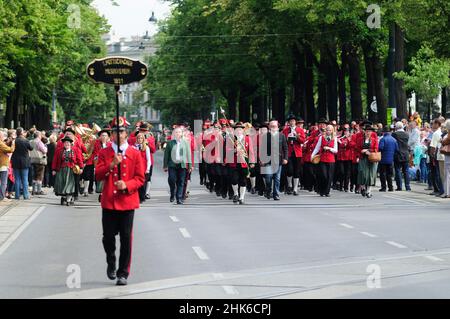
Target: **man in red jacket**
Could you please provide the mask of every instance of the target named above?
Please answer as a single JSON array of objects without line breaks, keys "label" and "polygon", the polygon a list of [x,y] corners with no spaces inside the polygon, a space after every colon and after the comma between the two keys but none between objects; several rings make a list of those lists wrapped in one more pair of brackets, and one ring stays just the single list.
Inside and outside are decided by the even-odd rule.
[{"label": "man in red jacket", "polygon": [[283,129],[282,133],[285,135],[288,142],[288,155],[289,157],[287,171],[287,187],[288,185],[287,194],[289,195],[294,194],[296,197],[298,194],[298,190],[299,180],[301,175],[302,163],[302,147],[306,140],[305,136],[305,132],[302,128],[297,126],[297,118],[292,113],[288,118],[288,126]]},{"label": "man in red jacket", "polygon": [[[120,118],[119,123],[113,119],[111,138],[112,144],[99,152],[97,165],[95,173],[97,181],[103,181],[104,183],[101,201],[102,210],[103,244],[106,254],[107,266],[107,275],[109,279],[114,280],[117,278],[117,285],[121,286],[126,285],[130,270],[132,246],[132,231],[133,227],[134,211],[140,207],[140,203],[138,189],[144,184],[145,178],[145,167],[138,150],[128,145],[127,139],[128,135],[125,125],[126,122],[124,118]],[[116,274],[115,235],[120,234],[120,251],[119,266]],[[118,152],[117,141],[117,124],[119,126],[120,148]]]}]

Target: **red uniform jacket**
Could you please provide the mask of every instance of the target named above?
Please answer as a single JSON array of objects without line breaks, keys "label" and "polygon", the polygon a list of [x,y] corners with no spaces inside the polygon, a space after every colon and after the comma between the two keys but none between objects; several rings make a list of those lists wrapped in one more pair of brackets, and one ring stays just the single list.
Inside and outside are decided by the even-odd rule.
[{"label": "red uniform jacket", "polygon": [[297,139],[295,141],[291,142],[289,140],[288,136],[291,131],[291,129],[289,126],[284,128],[282,132],[286,137],[288,141],[288,156],[290,157],[293,151],[295,152],[295,156],[298,157],[302,157],[302,144],[305,143],[306,138],[305,137],[305,132],[302,128],[298,127],[294,128],[297,135]]},{"label": "red uniform jacket", "polygon": [[346,137],[341,137],[343,138],[338,139],[338,149],[337,160],[340,161],[348,161],[352,160],[352,149],[350,145],[350,138]]},{"label": "red uniform jacket", "polygon": [[303,147],[303,162],[306,163],[310,163],[311,161],[311,156],[313,152],[316,145],[316,139],[315,132],[313,132],[306,140],[306,141]]},{"label": "red uniform jacket", "polygon": [[[227,164],[232,168],[236,168],[239,164],[243,168],[248,168],[248,164],[247,163],[243,157],[239,159],[238,160],[237,148],[236,146],[231,144],[231,142],[226,143],[227,150],[228,150],[230,147],[234,149],[234,157],[232,161],[231,162],[228,158],[227,160]],[[253,147],[251,147],[250,137],[248,136],[244,136],[243,143],[243,145],[239,145],[239,149],[242,149],[242,146],[244,146],[246,152],[248,157],[248,160],[250,164],[255,163],[255,156],[254,152]],[[227,151],[227,155],[229,152]]]},{"label": "red uniform jacket", "polygon": [[52,170],[57,171],[65,167],[69,167],[72,168],[76,165],[77,165],[81,168],[83,168],[83,158],[81,153],[78,149],[74,148],[72,148],[73,153],[69,161],[67,162],[63,159],[64,147],[62,148],[56,149],[55,152],[52,164]]},{"label": "red uniform jacket", "polygon": [[115,153],[111,145],[99,152],[98,163],[95,171],[96,181],[104,181],[104,186],[101,201],[101,205],[103,209],[118,211],[126,211],[138,209],[140,205],[138,190],[144,184],[145,178],[145,168],[139,151],[130,146],[127,148],[121,164],[121,179],[127,184],[127,191],[118,191],[114,183],[119,180],[117,166],[110,170],[110,165],[113,160]]}]

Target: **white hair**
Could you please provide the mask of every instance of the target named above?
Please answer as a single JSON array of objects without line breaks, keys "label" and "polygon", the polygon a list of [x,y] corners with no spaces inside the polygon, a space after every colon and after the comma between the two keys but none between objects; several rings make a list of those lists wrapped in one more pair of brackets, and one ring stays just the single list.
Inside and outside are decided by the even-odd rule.
[{"label": "white hair", "polygon": [[404,128],[404,124],[401,122],[396,122],[395,127],[396,130],[399,130]]},{"label": "white hair", "polygon": [[444,125],[447,130],[450,131],[450,119],[446,120]]}]

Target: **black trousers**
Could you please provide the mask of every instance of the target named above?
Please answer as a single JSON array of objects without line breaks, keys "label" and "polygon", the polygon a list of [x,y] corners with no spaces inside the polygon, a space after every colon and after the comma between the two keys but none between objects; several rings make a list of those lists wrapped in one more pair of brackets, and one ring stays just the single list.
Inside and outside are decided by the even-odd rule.
[{"label": "black trousers", "polygon": [[[85,181],[89,181],[89,184],[88,189],[89,193],[93,193],[94,187],[95,176],[94,171],[94,165],[86,165],[83,170],[82,179]],[[85,192],[87,191],[85,190],[84,190]]]},{"label": "black trousers", "polygon": [[145,199],[147,188],[147,183],[150,179],[150,174],[145,174],[145,181],[143,186],[141,186],[138,190],[140,201],[140,202],[144,202],[146,198]]},{"label": "black trousers", "polygon": [[391,164],[380,164],[379,166],[380,180],[381,184],[381,188],[386,190],[386,183],[387,185],[389,190],[393,190],[393,182],[392,178],[393,174],[393,165]]},{"label": "black trousers", "polygon": [[337,182],[339,182],[340,186],[341,189],[348,190],[351,176],[352,162],[350,161],[338,161],[337,164],[337,174],[335,174],[337,178]]},{"label": "black trousers", "polygon": [[116,276],[128,278],[130,271],[133,235],[132,234],[134,215],[134,210],[130,211],[114,211],[103,209],[102,215],[103,237],[102,241],[106,255],[107,264],[116,267],[116,235],[120,235],[120,250],[119,265]]},{"label": "black trousers", "polygon": [[249,169],[243,168],[238,163],[236,168],[232,168],[231,180],[231,184],[234,185],[238,185],[241,187],[245,187],[246,185],[248,170]]},{"label": "black trousers", "polygon": [[352,161],[351,170],[351,187],[353,190],[353,187],[357,187],[358,169],[358,163],[353,163]]},{"label": "black trousers", "polygon": [[305,164],[304,162],[304,167],[303,171],[304,173],[303,184],[305,189],[309,191],[312,191],[314,188],[315,183],[316,179],[315,174],[315,165],[310,162],[306,162]]},{"label": "black trousers", "polygon": [[327,195],[330,193],[331,187],[333,180],[335,168],[335,163],[325,163],[321,162],[319,165],[320,174],[319,183],[319,193],[322,195]]},{"label": "black trousers", "polygon": [[301,178],[301,173],[302,167],[301,162],[302,158],[300,157],[296,157],[294,151],[289,158],[288,160],[287,173],[287,177]]},{"label": "black trousers", "polygon": [[205,183],[206,181],[207,170],[206,163],[202,162],[203,163],[199,163],[199,167],[200,181],[201,183]]},{"label": "black trousers", "polygon": [[175,197],[177,201],[179,201],[183,200],[184,183],[186,178],[187,173],[187,169],[178,164],[176,168],[170,167],[168,171],[168,182],[169,184],[171,197]]},{"label": "black trousers", "polygon": [[75,184],[75,196],[73,197],[77,198],[78,198],[78,197],[80,193],[80,181],[81,175],[74,174]]}]

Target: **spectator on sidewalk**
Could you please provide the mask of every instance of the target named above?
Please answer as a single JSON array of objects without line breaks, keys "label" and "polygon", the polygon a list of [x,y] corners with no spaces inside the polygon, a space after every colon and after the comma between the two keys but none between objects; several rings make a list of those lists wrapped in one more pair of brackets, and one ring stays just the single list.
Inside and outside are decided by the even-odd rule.
[{"label": "spectator on sidewalk", "polygon": [[406,191],[411,191],[409,177],[408,173],[409,159],[409,151],[408,147],[409,135],[405,132],[404,128],[404,124],[401,122],[397,122],[395,125],[396,132],[393,133],[392,136],[397,141],[398,145],[398,149],[394,156],[395,176],[396,184],[397,186],[396,191],[402,191],[402,173],[404,178]]},{"label": "spectator on sidewalk", "polygon": [[[379,172],[380,174],[381,187],[380,192],[386,192],[387,188],[390,193],[394,191],[392,180],[394,161],[394,156],[398,149],[398,144],[396,140],[391,136],[390,127],[386,126],[383,131],[384,135],[379,144],[379,150],[381,153],[382,157],[381,159]],[[385,187],[387,183],[388,188]]]},{"label": "spectator on sidewalk", "polygon": [[53,134],[49,136],[49,142],[47,146],[48,151],[47,154],[47,161],[46,172],[49,174],[47,175],[48,181],[47,179],[48,185],[45,185],[49,187],[54,187],[55,177],[52,173],[52,165],[56,148],[57,135]]},{"label": "spectator on sidewalk", "polygon": [[13,141],[10,148],[5,142],[5,132],[0,130],[0,201],[10,201],[6,196],[8,181],[8,175],[10,163],[10,154],[14,151],[15,145]]},{"label": "spectator on sidewalk", "polygon": [[[444,193],[441,198],[450,198],[450,154],[445,152],[444,157],[444,176],[445,176],[443,184],[444,188]],[[450,119],[445,122],[444,126],[447,132],[442,141],[442,146],[446,146],[450,145]]]},{"label": "spectator on sidewalk", "polygon": [[42,140],[43,136],[42,136],[41,132],[36,130],[34,134],[34,139],[30,143],[33,149],[30,156],[31,163],[33,167],[33,174],[32,195],[45,195],[45,192],[43,192],[42,187],[43,180],[44,178],[45,168],[47,164],[47,153],[48,149]]},{"label": "spectator on sidewalk", "polygon": [[442,138],[441,122],[438,118],[433,121],[433,133],[430,144],[429,151],[431,171],[430,177],[432,180],[433,191],[430,195],[441,197],[444,193],[442,181],[440,176],[439,165],[439,160],[443,161],[444,159],[442,154],[438,153],[438,151]]},{"label": "spectator on sidewalk", "polygon": [[408,147],[411,154],[413,154],[417,145],[420,143],[420,131],[417,127],[417,123],[415,121],[411,121],[409,124],[409,132]]},{"label": "spectator on sidewalk", "polygon": [[19,127],[16,131],[17,135],[15,142],[15,149],[12,156],[11,161],[14,174],[15,188],[15,199],[19,200],[22,190],[23,192],[23,196],[25,200],[31,199],[28,188],[28,179],[29,169],[31,165],[30,160],[29,151],[32,151],[33,149],[29,141],[25,137],[23,128]]}]

